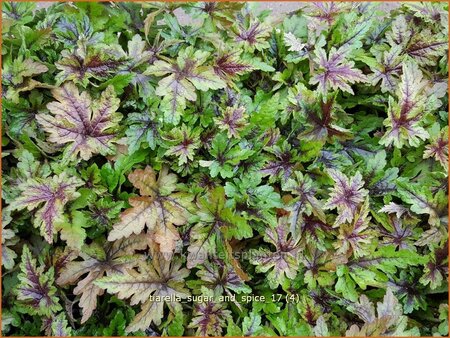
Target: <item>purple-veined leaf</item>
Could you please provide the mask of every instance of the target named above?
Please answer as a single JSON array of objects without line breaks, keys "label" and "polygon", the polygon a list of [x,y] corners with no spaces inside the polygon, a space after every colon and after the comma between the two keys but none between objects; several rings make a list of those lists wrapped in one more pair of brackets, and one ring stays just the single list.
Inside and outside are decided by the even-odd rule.
[{"label": "purple-veined leaf", "polygon": [[128,200],[132,207],[123,212],[120,217],[120,221],[114,225],[108,236],[108,241],[112,241],[122,238],[126,238],[132,234],[140,234],[147,226],[149,233],[153,232],[160,236],[165,232],[170,240],[158,243],[163,246],[174,246],[170,242],[178,240],[178,232],[174,226],[185,224],[190,214],[188,210],[191,205],[192,197],[190,194],[179,192],[176,184],[177,178],[176,174],[169,173],[167,167],[163,167],[159,174],[158,179],[156,177],[156,172],[148,166],[144,169],[136,169],[128,175],[128,179],[135,187],[139,189],[141,197],[133,197]]},{"label": "purple-veined leaf", "polygon": [[412,61],[407,61],[403,63],[403,74],[401,78],[401,83],[397,90],[396,95],[398,99],[396,102],[392,96],[389,97],[388,118],[384,120],[384,124],[387,128],[386,132],[380,140],[380,144],[387,146],[394,144],[395,147],[401,148],[407,143],[413,147],[417,147],[421,142],[429,137],[429,133],[421,126],[422,118],[427,112],[431,112],[439,107],[440,103],[433,94],[428,93],[428,81],[424,79],[422,73],[416,63]]},{"label": "purple-veined leaf", "polygon": [[32,78],[48,71],[48,67],[41,63],[28,58],[24,60],[22,56],[20,56],[11,62],[3,62],[2,77],[2,83],[6,92],[3,96],[7,99],[10,100],[14,103],[19,103],[19,95],[23,92],[30,91],[35,88],[52,88],[52,86],[35,80]]},{"label": "purple-veined leaf", "polygon": [[65,319],[63,314],[61,314],[55,318],[51,325],[52,335],[54,336],[61,337],[65,337],[72,336],[72,330],[70,326],[69,327],[66,319]]},{"label": "purple-veined leaf", "polygon": [[73,334],[72,329],[68,324],[65,313],[60,313],[59,315],[45,318],[42,323],[42,327],[41,330],[43,330],[47,336],[62,337],[69,337]]},{"label": "purple-veined leaf", "polygon": [[[141,37],[139,34],[135,34],[132,39],[128,41],[128,52],[126,53],[122,51],[126,59],[123,63],[123,67],[120,67],[119,74],[130,76],[130,81],[132,85],[138,87],[138,91],[145,101],[155,91],[151,84],[151,80],[149,76],[143,74],[147,65],[152,63],[156,60],[155,54],[157,50],[153,51]],[[157,39],[155,39],[155,43],[157,43]]]},{"label": "purple-veined leaf", "polygon": [[65,156],[69,158],[74,158],[79,154],[83,160],[88,160],[95,154],[107,155],[115,152],[112,143],[116,135],[114,131],[122,117],[120,113],[115,113],[119,106],[119,99],[115,97],[115,93],[112,86],[107,87],[98,100],[92,100],[91,96],[86,92],[79,92],[76,86],[69,82],[62,87],[51,91],[58,102],[51,102],[47,106],[51,114],[38,114],[36,118],[38,122],[49,135],[48,140],[53,143],[64,145],[71,145],[65,149]]},{"label": "purple-veined leaf", "polygon": [[238,76],[250,71],[254,68],[251,65],[239,60],[236,53],[225,53],[217,57],[213,66],[214,72],[218,76],[229,85],[233,85],[233,80]]},{"label": "purple-veined leaf", "polygon": [[128,114],[127,119],[127,123],[129,126],[126,132],[128,148],[129,154],[132,154],[140,149],[142,143],[147,142],[148,146],[152,149],[156,149],[156,143],[159,136],[158,126],[158,122],[153,112],[146,111],[144,112],[134,113]]},{"label": "purple-veined leaf", "polygon": [[422,18],[427,22],[433,24],[440,23],[443,29],[448,29],[448,12],[445,8],[444,3],[438,2],[429,2],[423,1],[421,2],[417,2],[405,3],[406,7],[413,11],[415,16]]},{"label": "purple-veined leaf", "polygon": [[419,276],[415,275],[410,271],[401,271],[399,277],[393,276],[387,284],[388,287],[394,291],[397,297],[403,304],[403,311],[406,315],[416,310],[428,308],[423,294],[421,291],[424,286],[421,286]]},{"label": "purple-veined leaf", "polygon": [[214,71],[213,67],[204,65],[210,53],[199,50],[195,51],[191,46],[182,51],[175,61],[168,62],[161,60],[157,61],[144,72],[144,75],[153,75],[158,77],[165,76],[158,83],[155,94],[163,97],[160,107],[164,112],[166,122],[174,124],[178,124],[180,119],[180,115],[186,106],[186,100],[191,101],[195,101],[197,97],[196,89],[203,91],[219,89],[225,87],[225,83]]},{"label": "purple-veined leaf", "polygon": [[381,92],[387,92],[394,93],[398,85],[399,80],[399,76],[401,72],[402,68],[402,64],[403,58],[401,54],[401,48],[395,44],[389,51],[380,52],[376,55],[377,63],[369,66],[373,73],[369,77],[369,81],[374,85],[381,81]]},{"label": "purple-veined leaf", "polygon": [[244,336],[254,336],[258,335],[262,332],[264,332],[264,328],[261,324],[261,315],[258,314],[253,311],[250,314],[244,318],[242,322],[242,331]]},{"label": "purple-veined leaf", "polygon": [[18,257],[15,251],[9,247],[15,245],[19,240],[14,230],[8,227],[7,227],[10,223],[12,219],[11,214],[11,208],[2,208],[2,231],[1,235],[2,241],[1,240],[2,260],[2,266],[4,266],[6,270],[10,270],[14,268],[15,263],[14,260]]},{"label": "purple-veined leaf", "polygon": [[448,202],[444,191],[442,189],[436,193],[430,191],[429,187],[418,184],[413,184],[404,178],[397,180],[398,192],[403,201],[411,205],[410,210],[419,215],[424,214],[429,214],[428,223],[433,226],[437,226],[441,223],[440,218],[445,216]]},{"label": "purple-veined leaf", "polygon": [[448,48],[448,44],[445,38],[442,34],[434,34],[428,29],[419,30],[415,27],[408,23],[404,15],[399,15],[392,24],[392,30],[386,34],[387,42],[393,47],[397,46],[401,49],[402,53],[408,55],[416,61],[420,65],[435,65],[437,57],[445,55],[445,52]]},{"label": "purple-veined leaf", "polygon": [[[325,222],[322,221],[313,215],[309,216],[304,214],[300,214],[297,220],[297,228],[293,233],[297,233],[301,236],[302,244],[305,242],[309,244],[315,244],[319,249],[326,250],[322,242],[325,238],[327,233],[331,232],[331,226]],[[291,228],[294,228],[293,220],[291,220]],[[295,214],[291,216],[294,218]],[[295,213],[295,208],[293,212]]]},{"label": "purple-veined leaf", "polygon": [[386,157],[386,152],[383,150],[377,152],[373,155],[370,155],[367,160],[364,169],[363,167],[364,178],[366,182],[365,187],[369,190],[369,194],[372,198],[390,193],[396,190],[395,180],[397,177],[399,171],[398,168],[389,168],[385,169],[387,164]]},{"label": "purple-veined leaf", "polygon": [[232,107],[227,107],[220,117],[213,119],[218,126],[220,130],[226,131],[229,138],[233,137],[239,139],[241,138],[239,133],[248,125],[247,121],[247,117],[245,113],[245,107],[241,106],[236,106]]},{"label": "purple-veined leaf", "polygon": [[368,229],[371,218],[369,215],[369,200],[367,196],[364,202],[356,213],[352,223],[342,224],[340,225],[339,230],[338,241],[336,241],[334,245],[337,250],[337,253],[346,255],[353,254],[357,258],[361,257],[367,254],[367,247],[372,241],[373,234]]},{"label": "purple-veined leaf", "polygon": [[443,247],[435,249],[430,255],[430,261],[425,265],[424,275],[420,278],[420,282],[424,285],[430,284],[430,289],[434,290],[441,286],[446,276],[448,279],[448,240]]},{"label": "purple-veined leaf", "polygon": [[331,261],[331,251],[327,251],[326,249],[322,250],[318,248],[315,242],[310,242],[301,253],[301,261],[305,268],[304,277],[305,283],[307,283],[308,287],[315,289],[318,283],[321,286],[329,285],[333,282],[334,278],[327,273],[328,269],[329,270],[326,264]]},{"label": "purple-veined leaf", "polygon": [[200,130],[196,129],[191,129],[184,124],[179,128],[174,128],[167,134],[163,138],[171,144],[165,155],[178,157],[178,165],[182,165],[193,161],[196,151],[200,146]]},{"label": "purple-veined leaf", "polygon": [[48,67],[41,63],[29,58],[24,60],[22,56],[19,56],[18,58],[11,62],[11,64],[5,64],[3,71],[3,77],[2,79],[6,85],[11,85],[16,87],[24,83],[26,79],[44,73],[48,71]]},{"label": "purple-veined leaf", "polygon": [[129,236],[128,238],[111,243],[107,243],[104,248],[94,243],[89,246],[85,246],[79,254],[83,261],[75,261],[77,255],[70,255],[67,259],[71,261],[65,263],[59,274],[57,280],[57,284],[63,286],[74,283],[84,275],[87,275],[79,281],[73,292],[76,295],[81,295],[79,305],[82,310],[82,314],[81,323],[86,322],[92,315],[97,305],[97,297],[103,294],[104,290],[97,286],[94,282],[102,277],[106,274],[109,275],[113,273],[118,274],[124,274],[127,268],[135,267],[145,257],[135,253],[137,251],[146,249],[150,242],[148,236],[141,234]]},{"label": "purple-veined leaf", "polygon": [[295,179],[291,178],[286,181],[283,185],[283,190],[288,191],[297,196],[289,202],[288,208],[292,211],[291,225],[291,229],[296,229],[298,221],[301,221],[301,215],[304,213],[309,216],[313,214],[318,217],[320,221],[325,222],[326,218],[323,208],[322,202],[316,198],[317,192],[317,187],[312,179],[308,175],[304,175],[299,171],[295,171]]},{"label": "purple-veined leaf", "polygon": [[[394,247],[398,247],[400,249],[413,249],[412,241],[413,237],[413,228],[397,216],[391,215],[389,218],[389,222],[392,226],[392,230],[383,228],[379,231],[383,237],[383,244],[388,245],[394,245]],[[409,209],[405,211],[409,213]],[[380,211],[384,209],[383,207]]]},{"label": "purple-veined leaf", "polygon": [[87,50],[82,52],[82,48],[78,48],[72,53],[66,50],[61,51],[62,58],[55,65],[61,71],[56,77],[58,84],[69,80],[81,84],[84,88],[89,84],[91,78],[103,81],[118,71],[123,62],[121,59],[125,56],[123,51],[115,51],[106,47],[96,48],[84,46]]},{"label": "purple-veined leaf", "polygon": [[153,322],[157,325],[161,324],[165,303],[172,312],[183,311],[180,302],[189,295],[188,290],[184,286],[184,280],[189,274],[189,270],[181,267],[181,263],[177,260],[167,261],[159,255],[155,254],[150,263],[141,263],[137,271],[132,269],[128,269],[122,273],[113,273],[96,281],[95,285],[100,288],[105,289],[110,293],[115,294],[121,299],[131,298],[131,305],[136,305],[142,303],[141,308],[141,312],[137,314],[126,330],[127,333],[147,329]]},{"label": "purple-veined leaf", "polygon": [[341,17],[343,21],[342,26],[338,27],[346,34],[337,34],[333,37],[336,41],[336,47],[341,48],[347,48],[353,50],[359,49],[363,47],[363,42],[366,37],[368,37],[370,30],[374,24],[375,20],[374,16],[374,12],[376,5],[369,3],[364,4],[360,3],[353,3],[352,5],[354,6],[350,12],[343,15]]},{"label": "purple-veined leaf", "polygon": [[229,295],[231,295],[231,291],[238,293],[250,293],[250,288],[244,284],[244,282],[234,270],[231,266],[227,264],[223,261],[218,259],[214,259],[210,262],[206,260],[203,265],[200,266],[200,269],[197,273],[197,275],[202,281],[205,286],[214,290],[220,293],[224,292]]},{"label": "purple-veined leaf", "polygon": [[253,234],[252,229],[248,224],[246,218],[238,214],[231,208],[225,205],[226,201],[225,190],[223,187],[219,186],[210,191],[207,195],[198,199],[197,204],[198,209],[196,218],[194,218],[195,225],[190,230],[190,244],[188,250],[187,267],[192,268],[204,263],[209,256],[213,256],[217,251],[218,243],[224,246],[226,240],[233,238],[239,239],[246,238],[250,238]]},{"label": "purple-veined leaf", "polygon": [[444,35],[438,34],[434,34],[429,30],[424,30],[419,33],[415,33],[412,40],[409,44],[406,50],[406,54],[413,58],[419,65],[424,66],[428,65],[429,66],[436,64],[436,59],[446,54],[447,49],[448,51],[448,43],[446,40]]},{"label": "purple-veined leaf", "polygon": [[317,66],[314,72],[314,76],[311,77],[310,84],[318,84],[318,92],[326,95],[331,90],[341,90],[353,94],[354,93],[350,85],[359,82],[367,82],[367,77],[358,69],[354,68],[354,62],[346,59],[349,50],[344,47],[337,49],[333,46],[328,54],[328,56],[323,48],[317,48],[315,52],[316,57],[314,60]]},{"label": "purple-veined leaf", "polygon": [[203,14],[208,16],[215,24],[218,24],[225,29],[229,27],[235,23],[235,12],[241,10],[245,5],[245,3],[231,2],[204,2],[200,5],[199,9]]},{"label": "purple-veined leaf", "polygon": [[270,148],[265,149],[274,155],[264,166],[260,171],[264,176],[270,176],[269,179],[271,181],[275,180],[277,177],[281,177],[285,181],[287,180],[298,165],[294,160],[294,159],[297,154],[297,152],[286,142],[280,147],[276,145]]},{"label": "purple-veined leaf", "polygon": [[361,295],[359,302],[353,304],[348,307],[350,311],[356,314],[364,323],[362,327],[358,327],[356,324],[352,325],[346,333],[346,336],[370,336],[391,335],[396,336],[409,335],[413,335],[417,334],[417,327],[406,331],[407,321],[407,317],[403,316],[403,310],[397,299],[393,294],[392,289],[388,288],[382,302],[377,303],[377,310],[376,315],[374,306],[367,297],[366,295]]},{"label": "purple-veined leaf", "polygon": [[289,88],[289,93],[288,100],[297,107],[295,109],[299,111],[307,126],[298,136],[299,139],[304,138],[312,141],[333,142],[334,137],[343,140],[352,138],[351,131],[340,126],[336,125],[337,118],[335,114],[342,110],[333,97],[329,97],[322,101],[323,100],[318,101],[315,92],[307,89],[305,85],[300,83],[293,88]]},{"label": "purple-veined leaf", "polygon": [[56,294],[57,290],[54,285],[54,271],[51,267],[46,273],[43,266],[37,267],[36,261],[32,256],[28,247],[24,245],[23,249],[20,267],[20,272],[18,276],[19,282],[17,286],[17,298],[21,304],[26,305],[26,311],[32,315],[37,314],[43,316],[50,316],[62,309]]},{"label": "purple-veined leaf", "polygon": [[343,3],[325,2],[312,2],[312,6],[305,9],[308,15],[316,18],[325,23],[332,24],[334,15],[335,17],[340,13],[347,12],[353,8],[354,4]]},{"label": "purple-veined leaf", "polygon": [[203,336],[220,336],[222,333],[222,328],[226,326],[227,321],[231,320],[231,311],[224,309],[226,303],[216,301],[218,294],[211,290],[202,287],[202,296],[204,296],[205,301],[196,304],[191,322],[188,326],[190,328],[196,328],[196,335]]},{"label": "purple-veined leaf", "polygon": [[248,159],[254,152],[250,147],[246,147],[244,143],[240,143],[239,140],[229,139],[222,133],[217,133],[211,143],[210,154],[213,156],[214,160],[200,160],[199,162],[200,166],[209,168],[211,177],[215,178],[219,174],[224,178],[228,178],[232,177],[237,169],[238,165],[243,165],[243,162]]},{"label": "purple-veined leaf", "polygon": [[322,30],[327,29],[334,23],[340,13],[347,11],[351,8],[352,4],[343,2],[312,2],[312,6],[306,6],[305,10],[306,14],[310,17],[310,21],[308,25],[311,30],[316,32],[318,35]]},{"label": "purple-veined leaf", "polygon": [[266,242],[270,243],[275,247],[276,251],[273,251],[263,248],[256,250],[252,253],[251,263],[257,265],[256,271],[266,273],[267,279],[271,288],[275,288],[284,282],[286,278],[294,279],[297,274],[299,266],[299,257],[300,247],[298,244],[298,239],[293,236],[290,230],[290,223],[288,217],[283,217],[278,219],[278,225],[273,229],[268,229],[264,238]]},{"label": "purple-veined leaf", "polygon": [[252,18],[250,14],[245,15],[247,16],[239,16],[236,25],[232,29],[235,36],[234,40],[246,50],[251,52],[255,50],[255,49],[260,51],[269,47],[269,42],[267,41],[270,35],[271,28],[267,22],[263,23],[257,20]]},{"label": "purple-veined leaf", "polygon": [[328,172],[331,178],[334,180],[335,184],[324,207],[326,209],[333,209],[335,208],[339,211],[334,224],[335,227],[343,223],[352,221],[356,215],[359,206],[365,199],[368,193],[367,189],[363,189],[364,183],[362,176],[358,171],[353,177],[349,178],[340,171],[333,169],[329,169]]},{"label": "purple-veined leaf", "polygon": [[[425,149],[423,154],[423,158],[433,158],[440,163],[446,172],[448,172],[448,127],[444,127],[440,132],[436,132],[431,135],[431,142],[425,146]],[[434,132],[434,130],[430,131]]]},{"label": "purple-veined leaf", "polygon": [[29,179],[18,186],[21,194],[16,200],[12,202],[10,206],[12,210],[21,210],[26,209],[30,211],[39,208],[35,214],[33,222],[35,227],[39,228],[41,234],[49,244],[53,242],[53,236],[56,232],[55,226],[59,223],[64,222],[64,207],[66,203],[79,197],[79,193],[75,190],[84,183],[76,177],[69,177],[63,172],[62,174],[53,176],[54,177]]},{"label": "purple-veined leaf", "polygon": [[[46,178],[51,174],[51,170],[47,161],[43,162],[37,161],[33,154],[25,149],[14,152],[14,155],[18,160],[16,167],[12,169],[9,177],[5,177],[4,189],[3,191],[2,198],[9,204],[13,202],[20,194],[20,190],[17,187],[31,178]],[[3,211],[12,211],[8,208]],[[8,185],[9,189],[5,189]],[[2,214],[6,216],[6,213]]]},{"label": "purple-veined leaf", "polygon": [[77,258],[79,251],[68,247],[67,247],[62,250],[61,248],[57,248],[51,258],[49,264],[53,266],[55,273],[56,278],[59,277],[61,270],[70,262]]},{"label": "purple-veined leaf", "polygon": [[100,43],[104,36],[104,34],[99,32],[94,32],[92,25],[88,16],[83,14],[80,19],[78,16],[62,16],[56,25],[55,33],[58,38],[67,45],[76,47],[78,41],[82,36],[85,41],[86,46],[93,45]]},{"label": "purple-veined leaf", "polygon": [[405,48],[409,42],[413,33],[412,29],[408,27],[408,25],[405,16],[399,15],[392,24],[392,30],[386,34],[387,42],[392,46],[398,45],[399,46]]}]

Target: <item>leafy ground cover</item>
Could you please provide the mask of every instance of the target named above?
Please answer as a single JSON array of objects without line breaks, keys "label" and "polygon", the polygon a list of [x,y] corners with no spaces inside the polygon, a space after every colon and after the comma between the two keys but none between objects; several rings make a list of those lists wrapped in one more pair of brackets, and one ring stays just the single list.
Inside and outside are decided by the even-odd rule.
[{"label": "leafy ground cover", "polygon": [[[404,3],[386,10],[380,3],[315,3],[282,17],[256,11],[253,3],[57,3],[38,11],[33,3],[3,3],[2,92],[2,330],[4,335],[108,336],[135,335],[281,335],[285,336],[448,335],[448,238],[447,234],[448,166],[448,30],[447,3]],[[180,25],[174,11],[184,10],[192,19],[193,24]]]}]

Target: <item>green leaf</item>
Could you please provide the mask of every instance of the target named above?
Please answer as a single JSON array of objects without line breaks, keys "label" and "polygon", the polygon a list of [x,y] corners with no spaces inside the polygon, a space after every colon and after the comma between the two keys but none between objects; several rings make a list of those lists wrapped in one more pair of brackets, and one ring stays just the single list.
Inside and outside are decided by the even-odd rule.
[{"label": "green leaf", "polygon": [[61,239],[66,241],[68,247],[73,249],[80,250],[83,245],[86,238],[86,234],[85,227],[89,226],[87,217],[80,211],[75,210],[67,217],[61,222],[55,225],[59,229],[61,234]]},{"label": "green leaf", "polygon": [[184,330],[184,317],[183,312],[177,312],[174,317],[170,324],[168,326],[167,331],[170,337],[171,336],[183,336]]}]

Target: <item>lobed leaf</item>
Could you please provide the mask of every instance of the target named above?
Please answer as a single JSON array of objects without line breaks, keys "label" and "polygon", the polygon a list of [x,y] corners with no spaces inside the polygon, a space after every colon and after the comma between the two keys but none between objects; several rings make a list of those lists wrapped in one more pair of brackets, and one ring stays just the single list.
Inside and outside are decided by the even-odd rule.
[{"label": "lobed leaf", "polygon": [[62,309],[57,295],[57,290],[54,285],[54,271],[52,267],[48,271],[44,272],[44,266],[37,267],[36,261],[32,256],[30,250],[26,245],[23,248],[20,266],[20,272],[18,276],[19,282],[16,288],[17,292],[17,299],[21,304],[26,305],[25,310],[30,313],[45,316],[50,316]]},{"label": "lobed leaf", "polygon": [[65,220],[64,211],[64,207],[66,203],[77,198],[80,194],[76,192],[76,188],[84,184],[78,177],[69,177],[64,171],[62,174],[46,178],[31,178],[19,185],[21,194],[11,205],[12,210],[21,210],[26,209],[30,211],[34,209],[39,208],[35,215],[33,223],[35,227],[39,228],[41,234],[49,244],[53,242],[53,236],[56,232],[56,227]]},{"label": "lobed leaf", "polygon": [[86,92],[80,93],[74,84],[68,83],[61,88],[56,89],[51,92],[58,102],[51,102],[46,106],[52,114],[38,114],[36,117],[37,121],[50,136],[49,141],[53,143],[64,145],[70,145],[65,151],[65,156],[69,158],[75,158],[79,154],[83,160],[88,160],[95,154],[99,153],[103,155],[114,153],[113,143],[115,136],[114,129],[121,119],[121,115],[115,112],[119,106],[119,100],[115,96],[113,88],[109,87],[103,92],[98,100],[92,100],[91,96]]}]

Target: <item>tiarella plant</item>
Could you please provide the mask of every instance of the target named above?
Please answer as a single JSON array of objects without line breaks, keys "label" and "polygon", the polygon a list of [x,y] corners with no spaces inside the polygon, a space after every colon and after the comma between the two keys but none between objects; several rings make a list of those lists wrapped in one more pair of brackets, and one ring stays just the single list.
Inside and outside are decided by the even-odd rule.
[{"label": "tiarella plant", "polygon": [[370,3],[343,2],[293,3],[294,11],[282,14],[260,9],[257,3],[217,2],[165,3],[81,2],[40,5],[29,2],[5,2],[2,11],[2,335],[107,336],[137,335],[160,336],[276,336],[375,336],[448,335],[448,56],[448,4],[440,2]]}]

